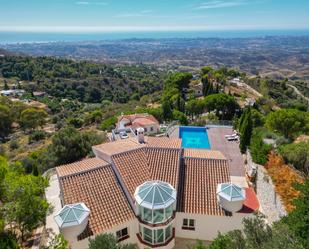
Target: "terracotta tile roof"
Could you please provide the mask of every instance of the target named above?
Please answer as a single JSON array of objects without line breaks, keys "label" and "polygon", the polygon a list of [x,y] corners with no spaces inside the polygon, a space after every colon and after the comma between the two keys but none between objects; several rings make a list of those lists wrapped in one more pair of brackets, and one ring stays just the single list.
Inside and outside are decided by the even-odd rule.
[{"label": "terracotta tile roof", "polygon": [[113,156],[113,161],[118,171],[132,198],[137,187],[146,181],[153,180],[160,180],[168,182],[177,189],[179,172],[179,164],[180,150],[165,149],[157,148],[145,148],[120,154]]},{"label": "terracotta tile roof", "polygon": [[159,123],[155,117],[154,116],[147,113],[139,113],[141,114],[123,115],[118,117],[117,127],[119,127],[119,122],[124,119],[127,119],[129,123],[125,126],[128,127],[132,126],[134,127],[150,125],[159,125]]},{"label": "terracotta tile roof", "polygon": [[135,218],[134,212],[129,205],[128,201],[126,198],[110,165],[107,165],[92,171],[71,176],[61,178],[60,182],[64,200],[64,204],[69,204],[81,202],[84,202],[91,211],[89,218],[88,228],[79,236],[79,239],[83,239],[94,234],[99,234],[114,227],[115,226],[123,223]]},{"label": "terracotta tile roof", "polygon": [[93,150],[96,155],[102,153],[109,156],[110,157],[114,155],[145,147],[164,148],[176,149],[180,149],[181,147],[181,139],[175,139],[164,137],[151,137],[145,136],[145,143],[143,144],[138,143],[137,138],[134,138],[136,137],[120,140],[118,140],[113,142],[109,142],[98,145],[92,147]]},{"label": "terracotta tile roof", "polygon": [[78,161],[73,163],[60,166],[56,168],[56,170],[58,177],[62,177],[70,175],[73,175],[78,173],[85,172],[101,167],[106,166],[108,163],[105,161],[98,158],[88,158],[90,159],[85,159],[81,161]]},{"label": "terracotta tile roof", "polygon": [[184,149],[184,157],[193,158],[199,158],[203,159],[204,158],[211,159],[215,159],[226,160],[226,157],[219,151],[203,149]]},{"label": "terracotta tile roof", "polygon": [[246,199],[241,210],[237,212],[242,213],[250,213],[254,212],[258,210],[260,206],[258,199],[255,192],[253,188],[247,188],[245,189],[246,193]]},{"label": "terracotta tile roof", "polygon": [[94,151],[94,152],[98,151],[110,156],[132,150],[144,147],[144,145],[139,143],[138,142],[136,138],[126,138],[128,139],[118,140],[113,142],[109,142],[98,145],[92,147]]},{"label": "terracotta tile roof", "polygon": [[133,197],[136,187],[146,181],[152,180],[149,173],[145,151],[141,149],[138,150],[132,151],[116,155],[112,157],[114,163],[121,176],[123,181],[132,197]]},{"label": "terracotta tile roof", "polygon": [[217,201],[216,192],[217,184],[230,181],[229,168],[226,160],[209,160],[205,159],[203,160],[195,158],[184,158],[184,179],[181,199],[178,205],[179,205],[178,209],[182,212],[212,215],[225,215],[224,210],[218,205]]},{"label": "terracotta tile roof", "polygon": [[179,166],[180,150],[172,150],[153,148],[148,148],[146,149],[147,153],[147,160],[151,177],[154,180],[159,180],[164,181],[169,183],[177,190],[178,186],[179,172]]},{"label": "terracotta tile roof", "polygon": [[145,136],[145,140],[147,148],[148,147],[165,148],[176,149],[180,149],[181,147],[182,140],[178,138],[157,137],[155,137]]}]

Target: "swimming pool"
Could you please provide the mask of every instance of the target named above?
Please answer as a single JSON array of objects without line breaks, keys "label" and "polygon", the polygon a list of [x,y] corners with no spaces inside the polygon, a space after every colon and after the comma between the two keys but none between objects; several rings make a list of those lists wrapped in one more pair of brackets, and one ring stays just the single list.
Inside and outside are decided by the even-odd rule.
[{"label": "swimming pool", "polygon": [[199,127],[185,126],[181,126],[179,129],[179,136],[182,140],[182,147],[185,148],[192,148],[209,149],[211,148],[208,137],[207,131],[205,127]]}]

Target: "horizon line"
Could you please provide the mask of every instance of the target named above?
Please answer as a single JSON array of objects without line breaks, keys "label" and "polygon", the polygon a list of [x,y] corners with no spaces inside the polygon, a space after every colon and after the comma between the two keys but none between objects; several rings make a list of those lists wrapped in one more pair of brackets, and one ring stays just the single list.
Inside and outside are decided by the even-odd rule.
[{"label": "horizon line", "polygon": [[0,27],[0,32],[32,33],[92,33],[96,33],[100,32],[104,33],[123,32],[171,32],[206,31],[282,31],[301,30],[305,31],[309,30],[309,27],[305,27],[287,26],[283,27],[275,26],[271,27],[261,26],[243,25],[239,26],[235,25],[233,26],[164,26],[166,27],[158,26],[26,26],[22,26]]}]

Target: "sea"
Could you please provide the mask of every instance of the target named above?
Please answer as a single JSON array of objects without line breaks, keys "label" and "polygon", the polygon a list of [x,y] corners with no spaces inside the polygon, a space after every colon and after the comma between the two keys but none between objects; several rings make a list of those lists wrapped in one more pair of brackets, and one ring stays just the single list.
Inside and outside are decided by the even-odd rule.
[{"label": "sea", "polygon": [[309,29],[307,30],[234,30],[202,31],[175,31],[167,32],[169,31],[135,32],[111,32],[89,33],[59,33],[39,32],[41,33],[33,32],[0,32],[0,44],[25,43],[35,43],[58,42],[68,42],[91,41],[117,40],[134,39],[149,39],[194,38],[255,38],[271,36],[309,36]]}]

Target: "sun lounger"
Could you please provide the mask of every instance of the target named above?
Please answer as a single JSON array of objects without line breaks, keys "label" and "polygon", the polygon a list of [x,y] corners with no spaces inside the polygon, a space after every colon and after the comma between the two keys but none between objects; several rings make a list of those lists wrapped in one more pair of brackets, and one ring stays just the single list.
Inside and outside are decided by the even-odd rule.
[{"label": "sun lounger", "polygon": [[235,136],[227,137],[227,140],[230,141],[234,141],[239,140],[239,136],[237,135]]},{"label": "sun lounger", "polygon": [[225,135],[226,138],[231,137],[239,136],[237,135],[239,134],[235,133],[231,135]]}]

